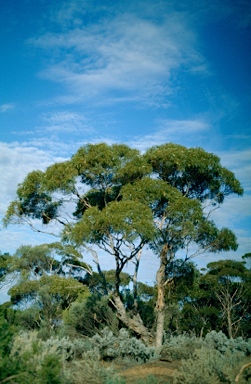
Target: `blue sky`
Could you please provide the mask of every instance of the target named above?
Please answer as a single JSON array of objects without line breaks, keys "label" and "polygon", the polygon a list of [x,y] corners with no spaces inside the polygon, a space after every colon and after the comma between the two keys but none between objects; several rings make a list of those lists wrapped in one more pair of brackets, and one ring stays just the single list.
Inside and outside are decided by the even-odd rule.
[{"label": "blue sky", "polygon": [[[14,199],[17,185],[33,169],[44,169],[53,162],[68,159],[82,144],[99,142],[116,143],[122,142],[143,151],[151,146],[171,142],[194,147],[201,147],[220,156],[223,165],[233,171],[244,187],[245,193],[242,198],[229,198],[220,211],[215,214],[215,220],[220,227],[228,226],[236,233],[239,243],[238,252],[221,254],[222,258],[240,258],[245,252],[251,252],[250,236],[251,232],[251,133],[251,6],[248,0],[230,1],[213,1],[131,0],[126,1],[90,0],[1,0],[0,25],[1,32],[0,89],[0,170],[1,174],[0,203],[0,216],[2,217],[10,201]],[[14,226],[0,232],[0,251],[13,253],[21,244],[38,244],[46,240],[45,236],[36,235],[27,228]],[[141,278],[150,280],[157,263],[147,251],[142,267]],[[205,265],[209,259],[204,256],[198,263]]]}]

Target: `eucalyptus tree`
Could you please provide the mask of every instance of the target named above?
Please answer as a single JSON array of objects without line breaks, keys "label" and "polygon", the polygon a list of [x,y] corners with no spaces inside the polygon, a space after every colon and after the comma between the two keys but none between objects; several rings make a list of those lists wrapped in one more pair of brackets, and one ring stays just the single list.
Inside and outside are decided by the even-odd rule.
[{"label": "eucalyptus tree", "polygon": [[[51,230],[54,236],[56,228],[64,243],[69,247],[77,247],[78,251],[91,251],[103,284],[115,307],[119,318],[125,325],[142,337],[145,342],[152,340],[152,336],[143,323],[137,307],[137,274],[143,247],[148,244],[159,257],[160,265],[156,276],[158,293],[156,305],[157,326],[156,331],[156,347],[161,346],[163,337],[165,310],[165,289],[169,279],[166,272],[168,264],[172,262],[179,251],[184,251],[184,261],[205,251],[216,252],[237,248],[236,238],[228,228],[218,229],[211,219],[211,213],[223,203],[226,196],[233,194],[242,194],[242,188],[232,172],[221,166],[219,158],[199,148],[186,148],[180,145],[168,144],[151,148],[143,155],[125,145],[109,145],[103,143],[95,145],[90,144],[80,148],[71,160],[50,166],[45,172],[37,171],[31,172],[17,189],[17,199],[10,204],[5,219],[5,224],[16,220],[30,225],[33,229],[41,232]],[[135,268],[133,277],[134,295],[134,305],[130,314],[126,309],[120,295],[120,275],[128,262],[134,263]],[[110,289],[100,265],[99,254],[93,246],[98,247],[107,254],[112,255],[115,261],[115,285]],[[43,224],[39,227],[34,227],[38,220]]]},{"label": "eucalyptus tree", "polygon": [[175,189],[176,195],[175,200],[162,200],[160,206],[155,212],[156,225],[159,232],[151,246],[160,254],[160,266],[157,274],[158,296],[156,305],[157,317],[156,346],[162,345],[164,319],[164,296],[166,281],[165,268],[179,250],[184,250],[186,260],[205,252],[218,252],[238,249],[235,235],[227,228],[218,229],[215,224],[210,218],[211,213],[223,203],[226,196],[234,193],[240,195],[244,192],[232,172],[221,166],[220,161],[218,157],[199,148],[186,148],[182,146],[173,144],[166,144],[161,146],[150,148],[146,154],[147,161],[152,165],[153,173],[158,179],[166,182],[168,186]]},{"label": "eucalyptus tree", "polygon": [[160,264],[156,277],[158,292],[156,304],[157,325],[156,330],[156,347],[161,346],[164,332],[165,308],[165,288],[169,281],[166,271],[168,265],[175,257],[179,251],[183,251],[185,261],[205,252],[217,252],[237,249],[236,237],[232,231],[227,228],[218,229],[216,225],[211,219],[212,212],[220,207],[227,195],[234,194],[241,195],[244,191],[232,172],[222,166],[218,157],[199,148],[188,148],[170,143],[150,148],[143,157],[152,168],[151,174],[122,188],[122,193],[125,198],[141,201],[148,205],[152,210],[155,229],[155,235],[150,244],[154,252],[159,254]]},{"label": "eucalyptus tree", "polygon": [[244,262],[233,260],[221,260],[209,263],[207,266],[207,273],[201,277],[201,286],[208,287],[215,305],[217,305],[220,315],[220,319],[222,320],[221,329],[226,329],[226,332],[231,339],[237,336],[242,328],[242,324],[244,326],[247,320],[250,325],[250,298],[250,292],[251,272],[245,267]]},{"label": "eucalyptus tree", "polygon": [[[12,285],[8,292],[12,304],[22,309],[20,313],[20,320],[22,324],[29,328],[41,328],[41,326],[46,326],[48,330],[54,328],[59,322],[61,318],[63,310],[69,307],[72,302],[79,296],[86,297],[90,294],[88,288],[75,279],[76,271],[78,267],[74,264],[74,274],[69,266],[68,262],[74,263],[73,256],[65,255],[60,258],[60,254],[63,247],[58,243],[54,243],[35,246],[21,246],[12,257],[9,258],[8,270],[12,278]],[[81,271],[79,269],[78,276]]]},{"label": "eucalyptus tree", "polygon": [[[4,253],[3,255],[0,251],[0,289],[2,288],[4,284],[7,284],[6,279],[6,278],[9,274],[10,270],[10,265],[11,255],[8,253]],[[9,284],[9,281],[8,282]]]},{"label": "eucalyptus tree", "polygon": [[[117,311],[117,315],[122,322],[136,333],[140,334],[145,341],[149,341],[150,336],[139,315],[136,307],[137,303],[137,273],[143,247],[154,235],[154,228],[151,209],[143,202],[122,199],[121,192],[121,187],[138,179],[151,171],[151,166],[147,164],[138,151],[130,148],[125,145],[115,145],[109,146],[105,144],[92,145],[90,144],[80,148],[74,156],[68,161],[50,166],[45,172],[37,171],[31,172],[17,189],[17,199],[10,204],[5,219],[6,224],[13,221],[20,222],[30,225],[32,229],[41,232],[50,232],[54,235],[61,234],[64,243],[70,248],[72,244],[81,252],[91,252],[101,278],[104,289],[109,295]],[[128,314],[121,298],[120,289],[121,274],[128,261],[135,264],[134,285],[135,307],[132,313]],[[103,251],[113,256],[115,263],[115,282],[112,291],[101,268],[98,251],[92,246],[97,246]],[[86,268],[87,273],[93,274],[91,270]],[[39,219],[41,223],[40,227],[36,226]]]}]

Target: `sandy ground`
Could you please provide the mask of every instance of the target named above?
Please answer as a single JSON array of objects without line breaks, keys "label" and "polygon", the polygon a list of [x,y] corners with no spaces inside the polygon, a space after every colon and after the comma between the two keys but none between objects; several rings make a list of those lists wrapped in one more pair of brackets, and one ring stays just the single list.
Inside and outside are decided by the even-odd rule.
[{"label": "sandy ground", "polygon": [[137,380],[141,379],[145,379],[149,376],[155,376],[158,380],[160,384],[171,384],[174,370],[178,367],[178,362],[171,362],[173,363],[162,361],[154,361],[147,363],[128,367],[122,366],[118,367],[118,371],[121,376],[126,379],[126,384],[133,384]]}]

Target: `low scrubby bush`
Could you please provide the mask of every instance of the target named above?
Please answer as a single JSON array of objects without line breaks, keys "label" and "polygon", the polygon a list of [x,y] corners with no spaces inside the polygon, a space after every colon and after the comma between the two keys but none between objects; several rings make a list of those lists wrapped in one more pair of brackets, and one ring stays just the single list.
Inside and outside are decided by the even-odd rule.
[{"label": "low scrubby bush", "polygon": [[161,359],[164,360],[170,361],[189,358],[195,350],[195,349],[200,348],[203,344],[203,340],[198,338],[198,337],[186,334],[182,334],[182,335],[175,336],[171,336],[166,339],[162,348],[161,355]]},{"label": "low scrubby bush", "polygon": [[[250,340],[245,341],[243,338],[229,339],[221,332],[218,333],[214,331],[209,333],[201,343],[200,348],[195,349],[191,355],[187,358],[182,360],[181,366],[174,376],[174,384],[217,384],[224,383],[233,384],[235,383],[235,379],[242,366],[250,360],[250,349],[251,345]],[[240,378],[239,383],[251,383],[251,370],[247,369]]]},{"label": "low scrubby bush", "polygon": [[142,341],[134,337],[130,337],[129,332],[125,329],[121,329],[118,336],[116,336],[107,328],[105,328],[100,335],[96,334],[92,339],[99,351],[101,358],[105,360],[121,359],[126,360],[132,360],[140,362],[145,362],[151,358],[155,357],[155,348],[146,346]]},{"label": "low scrubby bush", "polygon": [[95,343],[90,339],[75,339],[52,337],[45,341],[40,339],[37,332],[22,332],[15,336],[10,355],[10,360],[22,362],[15,378],[15,383],[26,384],[32,383],[41,384],[76,384],[84,382],[90,384],[104,384],[116,379],[118,384],[124,384],[118,381],[119,377],[112,368],[108,368],[102,363],[98,348],[93,345]]},{"label": "low scrubby bush", "polygon": [[[174,384],[218,384],[222,383],[235,384],[235,378],[243,364],[248,360],[242,352],[234,352],[229,350],[224,355],[217,350],[203,346],[203,347],[195,351],[190,358],[182,361],[182,364],[178,371],[175,372],[174,379]],[[239,383],[248,383],[248,373],[246,372],[241,379]]]},{"label": "low scrubby bush", "polygon": [[112,367],[106,367],[102,362],[86,357],[82,358],[84,359],[79,360],[75,360],[71,362],[66,364],[64,375],[65,375],[65,379],[67,384],[81,384],[85,383],[92,384],[125,384],[123,380],[120,378]]},{"label": "low scrubby bush", "polygon": [[211,331],[211,332],[206,335],[204,341],[205,345],[209,346],[216,349],[222,353],[229,350],[235,351],[239,351],[243,352],[246,356],[250,356],[251,354],[251,339],[246,340],[241,337],[236,338],[234,339],[230,339],[222,332]]}]

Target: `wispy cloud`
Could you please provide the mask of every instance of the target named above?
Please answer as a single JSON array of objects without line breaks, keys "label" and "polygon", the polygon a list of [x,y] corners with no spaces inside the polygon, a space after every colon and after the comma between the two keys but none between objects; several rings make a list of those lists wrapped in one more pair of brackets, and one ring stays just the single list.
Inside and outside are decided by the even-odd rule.
[{"label": "wispy cloud", "polygon": [[93,129],[87,119],[82,115],[78,113],[66,111],[55,111],[57,112],[45,113],[42,118],[47,125],[43,126],[43,131],[51,132],[55,132],[76,133],[81,133],[81,134],[89,132],[93,132]]},{"label": "wispy cloud", "polygon": [[4,113],[9,111],[10,110],[14,109],[15,108],[15,104],[13,103],[6,103],[8,104],[4,104],[0,105],[0,113]]},{"label": "wispy cloud", "polygon": [[[149,19],[130,13],[125,13],[102,18],[90,25],[85,25],[79,21],[60,33],[48,33],[36,38],[30,39],[29,42],[36,46],[51,52],[52,62],[42,71],[41,75],[51,80],[61,82],[68,85],[71,89],[88,101],[93,98],[101,95],[108,94],[113,102],[137,98],[139,101],[150,102],[156,99],[160,99],[173,91],[172,83],[172,75],[175,70],[182,67],[192,71],[205,71],[205,64],[203,59],[196,49],[196,37],[189,28],[185,19],[181,14],[173,13],[158,21]],[[72,9],[67,16],[72,14]]]},{"label": "wispy cloud", "polygon": [[17,143],[8,144],[0,142],[0,169],[1,179],[0,202],[0,215],[3,215],[10,201],[14,199],[18,183],[22,182],[27,173],[36,169],[44,170],[48,166],[54,162],[63,160],[64,158],[57,155],[51,151],[40,149],[34,146]]},{"label": "wispy cloud", "polygon": [[210,125],[205,121],[201,119],[187,120],[180,120],[164,119],[157,121],[157,126],[156,130],[152,133],[148,135],[143,136],[136,136],[131,143],[131,145],[143,151],[150,147],[154,145],[160,145],[172,141],[186,145],[184,142],[184,136],[189,144],[189,140],[194,140],[194,135],[196,134],[198,140],[198,135],[206,133],[210,129]]},{"label": "wispy cloud", "polygon": [[[241,182],[244,189],[244,193],[251,193],[251,182],[250,184],[251,178],[251,147],[243,150],[228,151],[222,152],[219,154],[223,165],[230,169],[234,172],[236,176]],[[249,206],[249,209],[245,208],[247,213],[248,211],[251,216],[251,196],[250,201],[247,207]]]}]

